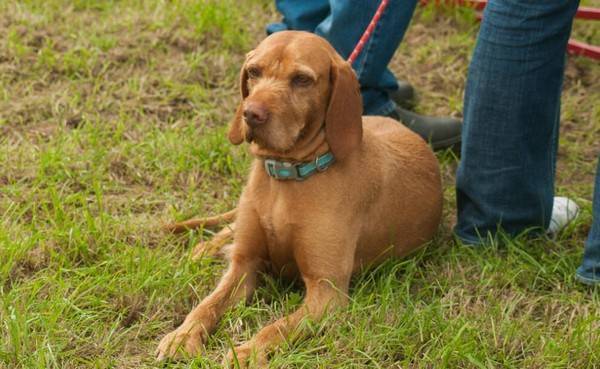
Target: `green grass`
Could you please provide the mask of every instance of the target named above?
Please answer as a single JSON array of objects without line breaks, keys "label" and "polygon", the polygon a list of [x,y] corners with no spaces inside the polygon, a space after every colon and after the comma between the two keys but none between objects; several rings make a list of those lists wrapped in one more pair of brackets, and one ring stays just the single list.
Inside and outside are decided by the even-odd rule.
[{"label": "green grass", "polygon": [[[225,264],[217,259],[189,260],[190,249],[203,235],[192,233],[179,237],[163,234],[157,228],[164,221],[218,213],[235,206],[250,160],[244,148],[233,148],[225,139],[226,125],[238,100],[236,82],[243,55],[263,37],[263,25],[279,18],[269,1],[176,0],[172,1],[10,0],[0,2],[0,368],[159,368],[152,355],[160,337],[180,323],[187,312],[214,286]],[[478,251],[456,244],[450,233],[455,214],[453,182],[457,159],[449,152],[439,154],[445,183],[446,211],[439,237],[430,247],[409,259],[388,262],[353,279],[350,308],[327,317],[322,324],[309,323],[314,335],[280,348],[272,356],[273,368],[600,368],[600,293],[577,283],[573,277],[591,221],[592,184],[600,134],[600,65],[585,58],[569,58],[566,72],[557,183],[558,193],[576,198],[584,214],[557,240],[510,239],[507,246]],[[419,9],[405,40],[392,62],[392,70],[415,85],[420,93],[419,111],[460,116],[466,69],[478,27],[470,11],[427,7]],[[299,306],[303,290],[267,276],[250,305],[240,305],[226,314],[203,356],[191,361],[165,365],[170,368],[217,368],[229,345],[249,338],[259,327]],[[577,21],[574,37],[598,45],[598,24]],[[598,0],[586,1],[586,5],[600,6]]]}]

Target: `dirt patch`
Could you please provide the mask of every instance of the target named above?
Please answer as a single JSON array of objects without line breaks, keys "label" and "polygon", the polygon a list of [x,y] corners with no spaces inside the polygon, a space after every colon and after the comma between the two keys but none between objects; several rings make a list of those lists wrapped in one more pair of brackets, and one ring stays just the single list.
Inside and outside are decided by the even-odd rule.
[{"label": "dirt patch", "polygon": [[131,326],[140,320],[144,311],[146,310],[147,296],[143,294],[135,294],[131,295],[120,295],[115,298],[113,303],[115,310],[119,312],[122,316],[120,323],[122,327],[126,328]]},{"label": "dirt patch", "polygon": [[11,289],[13,285],[19,283],[28,278],[32,278],[36,273],[46,268],[50,262],[51,250],[56,248],[52,245],[38,245],[30,250],[15,263],[9,273],[5,286],[7,289]]}]

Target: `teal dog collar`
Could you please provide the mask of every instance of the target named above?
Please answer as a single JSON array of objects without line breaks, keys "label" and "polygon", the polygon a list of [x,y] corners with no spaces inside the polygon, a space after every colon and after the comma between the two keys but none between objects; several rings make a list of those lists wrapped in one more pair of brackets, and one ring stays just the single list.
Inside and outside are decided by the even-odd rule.
[{"label": "teal dog collar", "polygon": [[314,161],[294,164],[290,162],[280,161],[273,159],[265,159],[264,164],[267,174],[271,177],[281,180],[294,180],[301,181],[309,177],[315,173],[324,171],[336,161],[331,151],[320,156],[317,156]]}]

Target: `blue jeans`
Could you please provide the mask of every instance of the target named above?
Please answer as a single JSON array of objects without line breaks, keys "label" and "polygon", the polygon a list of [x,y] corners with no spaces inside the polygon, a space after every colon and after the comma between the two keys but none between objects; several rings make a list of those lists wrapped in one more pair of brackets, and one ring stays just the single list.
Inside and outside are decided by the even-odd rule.
[{"label": "blue jeans", "polygon": [[[560,111],[560,97],[565,61],[565,51],[578,1],[568,0],[543,1],[491,0],[485,10],[480,32],[469,70],[465,95],[461,161],[457,173],[457,196],[458,218],[454,233],[467,244],[482,244],[486,238],[493,237],[500,228],[509,235],[516,235],[532,228],[546,229],[550,221],[553,203],[555,168]],[[584,261],[577,275],[600,282],[600,238],[599,175],[597,172],[594,214],[594,225],[587,241]]]},{"label": "blue jeans", "polygon": [[[285,30],[301,30],[315,33],[327,39],[344,58],[348,57],[370,22],[379,4],[379,1],[369,0],[276,0],[277,9],[283,14],[283,22],[267,25],[267,34]],[[402,39],[410,21],[416,5],[417,0],[394,0],[389,3],[370,39],[353,65],[360,83],[365,115],[387,115],[397,107],[388,95],[388,91],[398,89],[397,80],[387,66]]]},{"label": "blue jeans", "polygon": [[577,270],[577,276],[582,282],[593,284],[600,283],[600,158],[599,158],[596,171],[595,186],[593,202],[593,220],[592,227],[589,233],[585,248],[582,264]]}]

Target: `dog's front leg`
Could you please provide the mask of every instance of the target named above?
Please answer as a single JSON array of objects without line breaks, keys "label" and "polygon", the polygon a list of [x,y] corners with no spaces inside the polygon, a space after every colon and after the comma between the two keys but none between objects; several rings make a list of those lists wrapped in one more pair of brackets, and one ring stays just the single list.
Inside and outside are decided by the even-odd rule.
[{"label": "dog's front leg", "polygon": [[242,299],[251,295],[255,288],[257,270],[258,266],[256,261],[232,261],[228,269],[215,290],[187,315],[183,323],[176,329],[165,336],[160,342],[156,354],[158,360],[178,357],[182,354],[196,356],[199,352],[209,333],[213,331],[221,317],[227,308],[235,304]]},{"label": "dog's front leg", "polygon": [[230,351],[225,358],[225,367],[232,367],[237,368],[236,361],[240,368],[254,367],[252,363],[259,368],[267,365],[267,354],[283,341],[295,333],[299,335],[303,333],[301,326],[303,319],[319,320],[328,311],[343,306],[347,303],[347,295],[350,273],[337,281],[325,278],[304,278],[306,289],[305,299],[301,307],[289,316],[282,318],[260,330],[252,339]]},{"label": "dog's front leg", "polygon": [[219,320],[226,310],[244,298],[249,298],[254,291],[258,272],[264,268],[265,256],[265,248],[263,232],[259,225],[258,218],[254,212],[240,213],[240,219],[235,223],[240,231],[231,250],[231,261],[227,271],[221,279],[216,289],[188,314],[183,323],[176,329],[167,335],[160,341],[156,354],[158,359],[177,358],[182,354],[196,356],[199,352],[209,333],[214,330]]}]

